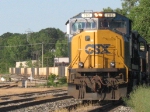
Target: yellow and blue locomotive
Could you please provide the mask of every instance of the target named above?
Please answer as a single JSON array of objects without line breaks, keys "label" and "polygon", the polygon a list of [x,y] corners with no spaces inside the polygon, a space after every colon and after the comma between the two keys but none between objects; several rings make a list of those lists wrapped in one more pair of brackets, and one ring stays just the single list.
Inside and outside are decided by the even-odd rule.
[{"label": "yellow and blue locomotive", "polygon": [[126,96],[132,89],[136,85],[140,83],[146,83],[148,78],[148,74],[146,66],[148,62],[146,58],[147,56],[148,46],[146,40],[139,35],[136,31],[131,31],[131,23],[132,23],[130,19],[124,16],[114,12],[87,12],[85,11],[75,16],[68,20],[66,24],[67,26],[67,33],[72,36],[69,39],[70,64],[68,68],[69,73],[68,74],[68,94],[72,96],[77,99],[90,100],[118,100],[122,97]]}]

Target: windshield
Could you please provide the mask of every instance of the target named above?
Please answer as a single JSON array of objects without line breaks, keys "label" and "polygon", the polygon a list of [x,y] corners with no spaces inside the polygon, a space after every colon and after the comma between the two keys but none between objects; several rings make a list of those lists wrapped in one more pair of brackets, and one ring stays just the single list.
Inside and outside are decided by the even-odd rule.
[{"label": "windshield", "polygon": [[126,22],[124,21],[100,21],[100,27],[103,28],[103,27],[107,28],[107,27],[111,29],[114,29],[120,32],[125,33],[126,33]]},{"label": "windshield", "polygon": [[71,32],[72,34],[77,32],[82,29],[82,30],[87,29],[96,29],[97,27],[97,23],[93,20],[89,20],[91,21],[87,20],[83,19],[85,20],[80,21],[82,20],[78,21],[76,21],[72,22],[71,27]]},{"label": "windshield", "polygon": [[74,19],[71,21],[70,28],[71,34],[76,34],[83,30],[91,30],[101,28],[99,29],[107,28],[109,29],[118,31],[125,34],[127,33],[127,28],[126,21],[122,21],[118,20],[119,21],[115,20],[103,20],[99,19],[99,23],[98,25],[98,20],[96,19]]}]

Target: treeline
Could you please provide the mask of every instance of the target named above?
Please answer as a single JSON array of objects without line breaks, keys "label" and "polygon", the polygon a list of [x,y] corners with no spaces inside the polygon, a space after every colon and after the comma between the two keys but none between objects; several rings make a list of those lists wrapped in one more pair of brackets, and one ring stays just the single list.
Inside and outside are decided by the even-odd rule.
[{"label": "treeline", "polygon": [[[30,32],[26,34],[22,34],[16,33],[15,34],[11,33],[8,32],[0,36],[0,73],[3,73],[8,71],[9,67],[15,67],[16,62],[21,61],[27,61],[27,65],[30,67],[41,67],[42,65],[42,50],[43,52],[43,66],[53,66],[54,58],[55,57],[64,57],[68,56],[68,52],[67,47],[68,49],[67,38],[65,37],[65,33],[58,29],[52,28],[51,28],[42,29],[42,30],[38,32]],[[38,60],[36,63],[32,64],[31,60]]]}]

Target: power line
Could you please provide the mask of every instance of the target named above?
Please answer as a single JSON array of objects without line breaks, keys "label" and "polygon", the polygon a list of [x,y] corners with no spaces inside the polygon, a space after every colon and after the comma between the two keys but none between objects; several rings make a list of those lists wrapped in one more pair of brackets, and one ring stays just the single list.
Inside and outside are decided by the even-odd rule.
[{"label": "power line", "polygon": [[[16,47],[27,46],[38,45],[45,44],[43,43],[36,43],[34,44],[29,44],[23,45],[11,46],[13,45],[5,46],[0,46],[1,47]],[[57,44],[55,43],[45,43],[48,44]],[[68,44],[66,43],[57,43],[60,44]]]}]

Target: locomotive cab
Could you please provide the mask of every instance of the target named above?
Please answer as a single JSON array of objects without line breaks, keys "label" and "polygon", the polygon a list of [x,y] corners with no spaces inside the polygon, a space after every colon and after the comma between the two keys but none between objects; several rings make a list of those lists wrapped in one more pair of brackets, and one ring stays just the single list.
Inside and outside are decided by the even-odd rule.
[{"label": "locomotive cab", "polygon": [[[124,96],[126,96],[138,79],[143,76],[138,74],[139,71],[142,75],[146,72],[144,69],[147,49],[146,45],[147,45],[146,41],[137,33],[131,31],[131,20],[126,17],[114,12],[83,12],[71,18],[67,23],[67,28],[68,26],[67,32],[70,36],[69,40],[70,64],[68,68],[69,73],[68,76],[68,94],[75,97],[76,99],[91,100],[117,100]],[[144,45],[144,51],[141,51],[141,46]],[[136,50],[133,47],[138,46]]]},{"label": "locomotive cab", "polygon": [[75,16],[69,20],[70,30],[69,34],[74,35],[78,34],[80,31],[87,30],[96,30],[100,29],[107,28],[111,30],[115,30],[121,33],[127,34],[129,35],[131,29],[130,25],[131,21],[127,18],[123,16],[116,13],[103,13],[97,12],[91,13],[83,12],[85,13],[81,13],[76,16]]}]

